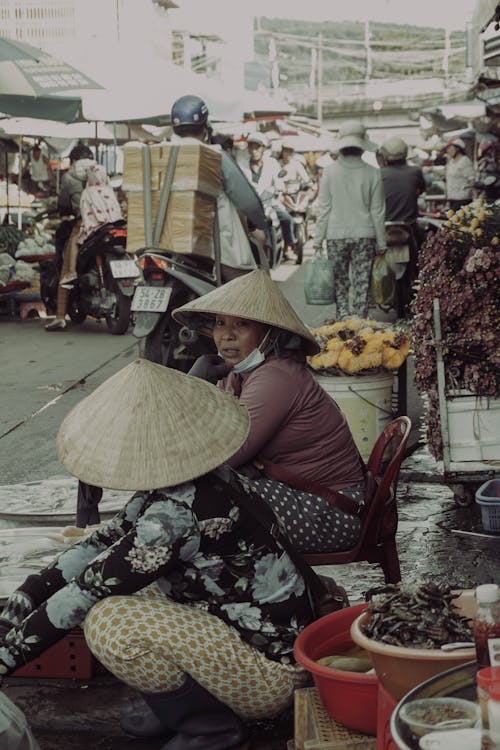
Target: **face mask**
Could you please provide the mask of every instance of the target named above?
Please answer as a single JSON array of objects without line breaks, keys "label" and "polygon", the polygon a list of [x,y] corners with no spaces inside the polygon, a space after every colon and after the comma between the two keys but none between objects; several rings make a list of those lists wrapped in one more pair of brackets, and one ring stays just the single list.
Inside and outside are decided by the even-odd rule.
[{"label": "face mask", "polygon": [[251,351],[249,355],[233,367],[232,372],[238,374],[251,371],[261,364],[265,359],[265,355],[263,351],[266,341],[270,335],[271,329],[269,329],[265,335],[259,347]]}]

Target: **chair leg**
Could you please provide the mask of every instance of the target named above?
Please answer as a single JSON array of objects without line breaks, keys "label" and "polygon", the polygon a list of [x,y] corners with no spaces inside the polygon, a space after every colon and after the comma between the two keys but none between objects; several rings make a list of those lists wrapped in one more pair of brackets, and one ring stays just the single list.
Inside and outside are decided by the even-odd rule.
[{"label": "chair leg", "polygon": [[395,584],[401,582],[401,576],[400,565],[395,538],[386,540],[381,551],[381,556],[380,563],[384,573],[385,582]]}]

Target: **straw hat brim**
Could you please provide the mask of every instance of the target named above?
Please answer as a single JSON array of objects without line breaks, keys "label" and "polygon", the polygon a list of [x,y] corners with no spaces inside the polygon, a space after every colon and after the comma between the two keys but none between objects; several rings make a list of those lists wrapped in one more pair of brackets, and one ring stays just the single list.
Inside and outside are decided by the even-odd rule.
[{"label": "straw hat brim", "polygon": [[58,458],[70,473],[86,483],[106,488],[125,490],[148,490],[177,485],[203,475],[226,461],[240,448],[248,435],[250,420],[246,409],[230,394],[202,380],[139,358],[108,379],[70,411],[61,424],[57,437]]},{"label": "straw hat brim", "polygon": [[184,325],[195,328],[206,335],[212,335],[213,328],[209,321],[216,315],[228,315],[258,322],[296,334],[302,339],[302,350],[310,356],[319,352],[320,348],[316,340],[300,319],[288,301],[266,271],[257,269],[222,285],[209,293],[174,310],[172,314],[175,320]]},{"label": "straw hat brim", "polygon": [[375,151],[379,148],[377,144],[365,138],[354,135],[347,135],[338,139],[332,147],[332,151],[337,152],[345,148],[349,148],[353,147],[358,148],[364,151]]}]

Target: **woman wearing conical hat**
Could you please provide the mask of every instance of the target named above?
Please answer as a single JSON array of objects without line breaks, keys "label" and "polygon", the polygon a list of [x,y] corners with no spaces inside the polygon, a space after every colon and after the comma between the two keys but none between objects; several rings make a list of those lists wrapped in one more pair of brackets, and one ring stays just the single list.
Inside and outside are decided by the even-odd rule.
[{"label": "woman wearing conical hat", "polygon": [[[309,592],[303,578],[279,540],[275,539],[241,499],[249,494],[233,470],[219,467],[243,444],[249,429],[249,416],[234,397],[206,382],[141,359],[116,373],[70,411],[60,427],[57,440],[59,459],[69,472],[88,484],[114,489],[139,489],[118,515],[60,554],[49,566],[32,575],[12,594],[0,616],[0,679],[37,656],[82,622],[88,647],[115,677],[141,692],[144,701],[121,719],[124,732],[140,737],[165,736],[164,750],[226,750],[246,747],[244,719],[272,718],[292,704],[294,689],[306,685],[310,676],[294,662],[293,647],[296,636],[312,619]],[[260,498],[250,495],[251,509]]]},{"label": "woman wearing conical hat", "polygon": [[[251,479],[252,488],[268,501],[285,524],[291,540],[301,551],[314,552],[345,550],[353,547],[359,535],[361,523],[358,511],[364,495],[363,465],[345,417],[337,405],[319,385],[306,366],[306,355],[318,353],[318,345],[277,286],[265,271],[255,270],[175,310],[172,314],[176,320],[202,333],[212,335],[219,355],[206,355],[196,362],[190,374],[209,379],[238,397],[250,414],[250,432],[243,446],[228,460],[228,464]],[[348,500],[331,496],[340,491]]]}]

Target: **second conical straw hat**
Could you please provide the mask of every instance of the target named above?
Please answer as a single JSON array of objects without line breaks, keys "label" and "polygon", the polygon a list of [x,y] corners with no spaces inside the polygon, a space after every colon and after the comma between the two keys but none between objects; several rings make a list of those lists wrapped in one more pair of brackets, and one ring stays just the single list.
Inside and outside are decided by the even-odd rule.
[{"label": "second conical straw hat", "polygon": [[57,448],[60,461],[70,473],[86,483],[111,489],[130,490],[147,490],[176,485],[203,475],[226,461],[241,447],[249,431],[249,415],[238,400],[226,392],[202,380],[139,358],[108,379],[70,411],[61,424],[57,438]]},{"label": "second conical straw hat", "polygon": [[[194,300],[173,311],[173,318],[187,326],[193,325],[202,315],[230,315],[260,322],[297,334],[302,338],[304,351],[311,355],[318,353],[319,345],[303,323],[277,285],[273,282],[268,273],[259,268],[249,273],[237,278]],[[211,334],[212,329],[203,323],[197,328],[207,334]]]}]

